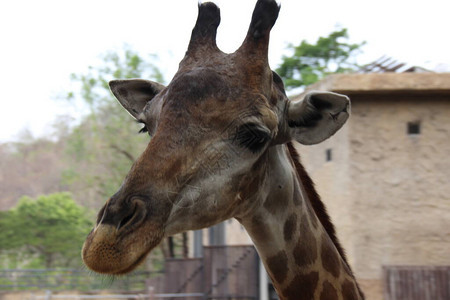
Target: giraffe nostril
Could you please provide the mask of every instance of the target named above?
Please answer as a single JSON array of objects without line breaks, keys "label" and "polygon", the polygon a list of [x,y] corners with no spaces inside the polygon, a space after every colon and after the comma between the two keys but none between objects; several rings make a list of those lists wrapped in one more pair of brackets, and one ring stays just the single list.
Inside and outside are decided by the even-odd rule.
[{"label": "giraffe nostril", "polygon": [[134,212],[126,216],[121,220],[120,221],[118,225],[117,223],[117,230],[119,230],[125,226],[133,219],[135,211],[132,211]]},{"label": "giraffe nostril", "polygon": [[118,224],[117,226],[117,230],[119,230],[127,225],[132,220],[135,215],[136,211],[136,207],[135,207],[131,214],[126,215]]},{"label": "giraffe nostril", "polygon": [[136,200],[134,201],[133,202],[133,206],[129,208],[129,213],[124,216],[117,224],[117,228],[116,228],[118,231],[122,229],[131,227],[134,225],[139,223],[144,219],[145,215],[145,207],[141,201],[137,200]]}]

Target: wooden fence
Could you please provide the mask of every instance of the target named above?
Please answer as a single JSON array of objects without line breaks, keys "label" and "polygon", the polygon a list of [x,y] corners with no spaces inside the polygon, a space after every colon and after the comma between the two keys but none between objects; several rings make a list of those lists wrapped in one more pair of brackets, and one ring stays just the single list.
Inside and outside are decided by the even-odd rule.
[{"label": "wooden fence", "polygon": [[204,257],[196,259],[173,259],[165,261],[165,273],[160,277],[149,280],[148,285],[153,286],[157,294],[163,293],[186,294],[202,294],[202,297],[187,297],[186,299],[192,300],[199,299],[257,299],[259,290],[258,281],[258,257],[254,246],[211,246],[204,248]]},{"label": "wooden fence", "polygon": [[383,268],[384,292],[386,300],[450,300],[450,266],[385,266]]}]

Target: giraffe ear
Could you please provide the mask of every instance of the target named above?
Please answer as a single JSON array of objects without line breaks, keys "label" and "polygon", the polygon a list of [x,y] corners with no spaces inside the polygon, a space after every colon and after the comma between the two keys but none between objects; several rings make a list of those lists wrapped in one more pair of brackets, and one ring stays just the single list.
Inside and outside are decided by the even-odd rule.
[{"label": "giraffe ear", "polygon": [[143,110],[146,104],[156,96],[159,92],[165,88],[165,86],[156,82],[146,80],[138,79],[128,79],[124,80],[113,80],[109,82],[110,89],[114,95],[123,107],[136,119]]},{"label": "giraffe ear", "polygon": [[305,145],[310,145],[319,143],[330,137],[340,129],[348,119],[350,111],[350,101],[347,96],[330,92],[321,92],[316,91],[306,94],[302,101],[294,102],[290,102],[287,114],[287,120],[291,138]]}]

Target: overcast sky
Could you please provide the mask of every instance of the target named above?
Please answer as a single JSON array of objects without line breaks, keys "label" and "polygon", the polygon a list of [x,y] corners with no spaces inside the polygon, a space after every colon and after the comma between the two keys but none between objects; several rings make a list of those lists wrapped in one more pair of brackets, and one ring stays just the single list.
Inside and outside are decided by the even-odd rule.
[{"label": "overcast sky", "polygon": [[[191,31],[197,16],[197,0],[79,0],[75,1],[55,0],[16,0],[0,2],[0,83],[2,103],[0,110],[0,142],[14,140],[25,127],[38,136],[50,131],[50,126],[58,115],[68,115],[77,116],[78,112],[57,97],[70,89],[70,73],[85,73],[89,65],[98,65],[100,55],[110,50],[121,49],[125,43],[143,55],[157,54],[159,58],[157,64],[168,81],[173,76],[187,47]],[[313,43],[320,36],[327,35],[338,27],[348,28],[351,42],[368,42],[358,62],[368,63],[384,55],[390,56],[402,62],[440,71],[450,71],[450,0],[415,1],[411,0],[379,0],[375,1],[355,0],[282,0],[279,18],[272,31],[269,57],[272,68],[277,67],[288,43],[298,44],[303,38]],[[222,21],[218,31],[218,45],[224,52],[233,52],[244,39],[256,0],[215,0],[221,9]]]}]

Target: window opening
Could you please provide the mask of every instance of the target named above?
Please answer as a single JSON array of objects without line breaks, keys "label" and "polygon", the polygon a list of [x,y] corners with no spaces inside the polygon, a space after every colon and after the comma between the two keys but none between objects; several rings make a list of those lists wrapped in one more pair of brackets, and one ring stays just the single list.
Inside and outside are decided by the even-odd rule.
[{"label": "window opening", "polygon": [[420,134],[420,122],[408,122],[407,127],[407,133],[410,135],[416,135]]},{"label": "window opening", "polygon": [[332,149],[327,149],[326,152],[326,160],[327,162],[332,160]]}]

